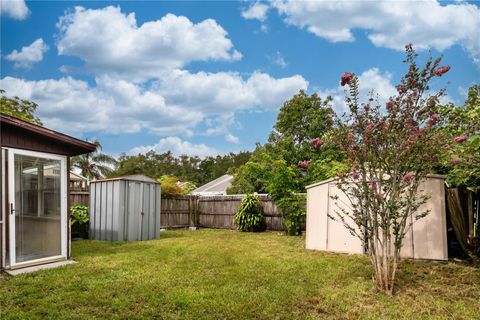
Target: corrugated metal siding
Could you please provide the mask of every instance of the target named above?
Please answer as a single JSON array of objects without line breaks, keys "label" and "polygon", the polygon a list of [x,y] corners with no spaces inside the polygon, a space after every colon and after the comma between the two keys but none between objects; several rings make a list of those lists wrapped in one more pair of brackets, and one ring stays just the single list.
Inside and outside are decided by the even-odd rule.
[{"label": "corrugated metal siding", "polygon": [[160,233],[160,199],[161,193],[159,184],[135,181],[123,180],[107,180],[105,181],[92,182],[90,188],[90,235],[91,239],[111,241],[124,241],[147,240],[158,238]]}]

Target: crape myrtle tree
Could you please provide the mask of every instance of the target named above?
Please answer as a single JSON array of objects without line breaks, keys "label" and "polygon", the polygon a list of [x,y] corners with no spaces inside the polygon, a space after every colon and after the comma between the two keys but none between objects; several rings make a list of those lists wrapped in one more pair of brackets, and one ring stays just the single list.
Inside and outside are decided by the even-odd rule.
[{"label": "crape myrtle tree", "polygon": [[449,66],[440,66],[441,58],[434,60],[430,57],[423,67],[419,68],[416,63],[416,55],[411,45],[406,45],[406,62],[408,69],[397,87],[397,94],[389,99],[385,104],[381,104],[372,91],[367,101],[360,102],[358,77],[353,73],[347,72],[341,78],[341,85],[346,87],[346,104],[350,113],[339,118],[338,128],[331,138],[349,162],[348,168],[339,175],[337,185],[348,200],[346,205],[338,196],[333,198],[337,208],[330,218],[342,222],[351,234],[358,237],[366,249],[374,270],[374,285],[380,291],[389,295],[393,294],[395,276],[400,259],[400,252],[405,235],[412,223],[429,213],[420,207],[428,200],[429,195],[419,188],[422,181],[449,148],[450,142],[438,129],[440,119],[436,109],[440,99],[444,94],[444,90],[432,91],[428,84],[433,78],[440,77],[449,70]]}]

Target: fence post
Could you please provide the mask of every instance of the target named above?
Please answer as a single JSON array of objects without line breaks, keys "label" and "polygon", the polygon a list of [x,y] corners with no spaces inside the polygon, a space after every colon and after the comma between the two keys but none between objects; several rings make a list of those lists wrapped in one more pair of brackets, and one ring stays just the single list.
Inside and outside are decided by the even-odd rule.
[{"label": "fence post", "polygon": [[193,229],[194,228],[195,228],[194,214],[194,210],[192,201],[192,197],[190,196],[188,196],[188,200],[189,216],[189,227]]},{"label": "fence post", "polygon": [[194,215],[195,225],[198,226],[199,226],[200,222],[199,221],[199,201],[200,197],[198,196],[194,196]]}]

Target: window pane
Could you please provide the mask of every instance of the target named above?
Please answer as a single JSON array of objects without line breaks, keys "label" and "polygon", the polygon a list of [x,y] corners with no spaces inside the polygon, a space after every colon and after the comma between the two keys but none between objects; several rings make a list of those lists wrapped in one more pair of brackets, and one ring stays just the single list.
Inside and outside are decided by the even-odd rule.
[{"label": "window pane", "polygon": [[53,256],[61,255],[61,162],[57,160],[52,160],[21,155],[15,155],[15,198],[16,258],[16,262],[21,262]]}]

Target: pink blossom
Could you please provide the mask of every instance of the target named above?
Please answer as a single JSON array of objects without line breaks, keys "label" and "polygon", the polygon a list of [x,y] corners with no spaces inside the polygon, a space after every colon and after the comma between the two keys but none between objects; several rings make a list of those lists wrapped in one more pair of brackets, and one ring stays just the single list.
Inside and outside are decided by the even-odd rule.
[{"label": "pink blossom", "polygon": [[401,94],[406,92],[407,88],[403,85],[398,85],[396,88],[398,92],[399,93]]},{"label": "pink blossom", "polygon": [[298,163],[298,167],[302,168],[303,169],[307,169],[311,164],[311,160],[303,160]]},{"label": "pink blossom", "polygon": [[370,124],[366,126],[365,129],[365,133],[369,133],[375,129],[375,125],[374,124]]},{"label": "pink blossom", "polygon": [[319,139],[321,138],[316,138],[312,140],[310,141],[312,142],[310,142],[312,146],[316,149],[318,149],[324,144],[323,140]]},{"label": "pink blossom", "polygon": [[463,136],[459,136],[459,137],[454,138],[454,141],[457,143],[461,143],[467,140],[467,137]]},{"label": "pink blossom", "polygon": [[416,80],[411,78],[408,80],[408,84],[410,88],[415,88],[417,84]]},{"label": "pink blossom", "polygon": [[450,66],[443,66],[434,71],[435,75],[436,75],[440,77],[444,74],[450,70]]},{"label": "pink blossom", "polygon": [[435,125],[438,121],[438,115],[436,113],[432,113],[430,116],[429,120],[427,121],[427,125],[431,126]]},{"label": "pink blossom", "polygon": [[372,190],[376,189],[377,185],[376,181],[372,181],[370,185],[370,187]]},{"label": "pink blossom", "polygon": [[430,107],[434,107],[436,104],[436,99],[434,98],[430,98],[428,101],[427,105]]},{"label": "pink blossom", "polygon": [[411,173],[406,173],[403,177],[403,181],[407,183],[408,183],[412,180],[413,176]]},{"label": "pink blossom", "polygon": [[346,72],[342,75],[341,80],[341,86],[344,86],[350,82],[354,75],[355,74],[350,72]]},{"label": "pink blossom", "polygon": [[394,103],[393,101],[389,101],[388,103],[387,101],[386,107],[388,111],[391,111],[394,107]]},{"label": "pink blossom", "polygon": [[352,176],[353,179],[356,180],[359,178],[359,174],[358,171],[353,171]]},{"label": "pink blossom", "polygon": [[379,201],[382,199],[382,195],[380,193],[376,193],[375,196],[375,198]]},{"label": "pink blossom", "polygon": [[452,164],[458,164],[462,163],[462,160],[458,158],[455,158],[450,161]]}]

